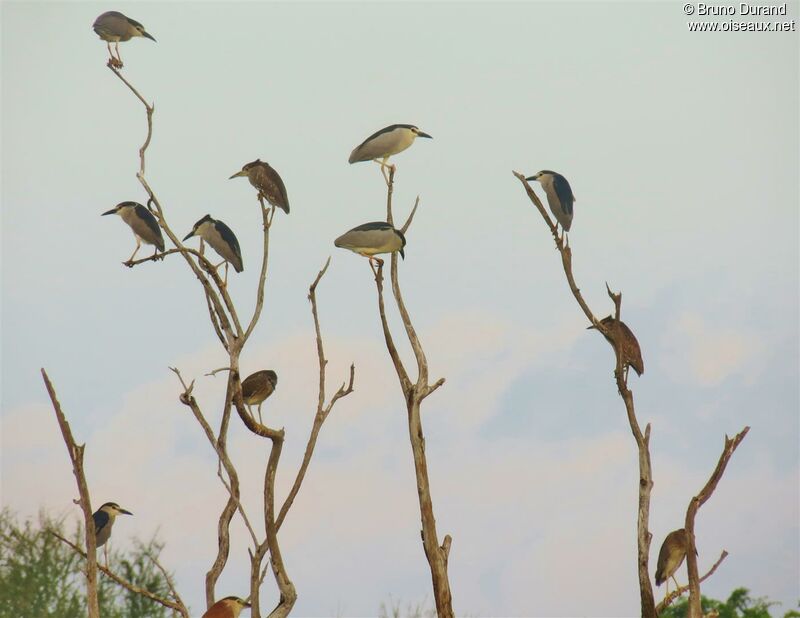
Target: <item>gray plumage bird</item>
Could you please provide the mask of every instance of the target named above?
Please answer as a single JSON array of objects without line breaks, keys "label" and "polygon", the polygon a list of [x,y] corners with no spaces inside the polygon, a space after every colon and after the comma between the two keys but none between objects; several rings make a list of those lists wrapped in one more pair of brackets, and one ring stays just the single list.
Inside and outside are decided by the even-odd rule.
[{"label": "gray plumage bird", "polygon": [[165,245],[161,230],[155,217],[146,207],[136,202],[128,201],[119,204],[110,210],[102,213],[102,216],[117,214],[130,226],[136,239],[136,247],[133,253],[126,263],[131,263],[142,243],[155,246],[156,252],[165,250]]},{"label": "gray plumage bird", "polygon": [[[229,262],[239,274],[243,271],[243,261],[240,246],[236,237],[230,228],[221,221],[213,219],[210,215],[206,215],[194,224],[192,231],[183,238],[183,242],[194,236],[199,236],[201,240],[201,253],[203,241],[207,242],[224,260],[226,266],[225,275],[225,281],[227,285],[227,266]],[[215,267],[219,268],[220,264]]]},{"label": "gray plumage bird", "polygon": [[685,529],[682,528],[677,530],[670,532],[665,539],[660,549],[655,577],[656,585],[659,586],[663,583],[667,582],[666,593],[668,596],[668,580],[671,576],[677,588],[679,585],[674,575],[685,559],[689,546],[689,540]]},{"label": "gray plumage bird", "polygon": [[539,181],[545,191],[549,207],[552,213],[565,232],[570,230],[573,217],[573,205],[576,200],[569,183],[565,177],[559,173],[548,170],[543,170],[532,176],[525,179],[528,181]]},{"label": "gray plumage bird", "polygon": [[411,146],[417,137],[432,138],[432,136],[422,131],[417,126],[406,124],[395,124],[384,128],[372,134],[352,151],[349,158],[349,164],[371,160],[380,163],[382,174],[387,164],[388,158],[405,150]]},{"label": "gray plumage bird", "polygon": [[244,403],[249,407],[257,405],[258,409],[259,422],[262,423],[261,410],[261,406],[266,399],[273,393],[277,385],[278,378],[276,372],[272,370],[261,370],[252,374],[242,381],[242,395]]},{"label": "gray plumage bird", "polygon": [[251,604],[243,599],[233,596],[228,596],[216,602],[203,614],[202,618],[239,618],[242,609],[251,607]]},{"label": "gray plumage bird", "polygon": [[[606,329],[607,333],[603,333],[604,336],[614,349],[616,353],[621,354],[621,362],[625,372],[625,379],[627,380],[628,369],[632,367],[639,377],[644,373],[644,366],[640,346],[634,334],[624,322],[615,320],[614,316],[608,316],[599,321]],[[588,329],[595,329],[594,325],[588,327]]]},{"label": "gray plumage bird", "polygon": [[[102,40],[106,41],[110,57],[109,63],[113,66],[119,68],[124,67],[119,53],[118,43],[127,41],[135,37],[145,37],[155,42],[155,38],[147,32],[142,24],[116,11],[109,11],[98,16],[93,25],[93,29]],[[115,42],[116,58],[111,49],[111,42]]]},{"label": "gray plumage bird", "polygon": [[[132,515],[132,513],[122,508],[116,502],[106,502],[93,515],[93,520],[95,531],[96,547],[98,548],[105,545],[109,538],[116,516],[121,514]],[[106,560],[106,565],[108,562],[107,547],[105,552]]]},{"label": "gray plumage bird", "polygon": [[259,196],[265,198],[270,204],[283,210],[288,215],[290,211],[288,196],[285,185],[279,174],[268,163],[258,160],[245,164],[241,170],[235,174],[231,175],[229,179],[240,177],[247,177],[252,186],[258,190]]},{"label": "gray plumage bird", "polygon": [[347,249],[370,259],[370,266],[374,262],[380,265],[384,263],[382,259],[374,257],[379,254],[398,252],[404,260],[404,248],[406,244],[406,240],[402,232],[385,222],[370,222],[358,226],[350,230],[336,239],[334,243],[336,247]]}]

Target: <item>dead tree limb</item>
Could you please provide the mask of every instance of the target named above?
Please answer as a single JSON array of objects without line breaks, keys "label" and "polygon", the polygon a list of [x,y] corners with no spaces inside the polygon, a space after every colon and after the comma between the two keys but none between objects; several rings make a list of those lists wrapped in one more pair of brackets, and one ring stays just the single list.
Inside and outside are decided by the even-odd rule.
[{"label": "dead tree limb", "polygon": [[[439,618],[453,618],[452,597],[448,573],[448,561],[452,538],[447,534],[439,544],[433,507],[420,411],[422,401],[444,383],[444,378],[440,378],[432,386],[428,382],[428,365],[424,350],[414,327],[403,299],[399,283],[397,253],[392,253],[390,273],[393,295],[404,326],[405,332],[413,351],[417,367],[417,380],[412,382],[396,348],[386,316],[383,289],[383,263],[379,265],[375,273],[380,320],[387,348],[399,380],[406,404],[410,439],[414,463],[422,528],[421,533],[424,551],[430,568],[437,614]],[[390,165],[387,183],[387,222],[393,226],[392,199],[395,167]],[[401,231],[406,232],[411,224],[419,202],[419,197]]]},{"label": "dead tree limb", "polygon": [[725,437],[724,447],[716,467],[708,481],[698,494],[692,498],[687,509],[685,525],[688,541],[688,545],[686,557],[689,582],[689,618],[702,618],[701,602],[694,532],[695,517],[700,507],[710,498],[723,475],[727,465],[735,450],[751,429],[747,426],[733,438]]},{"label": "dead tree limb", "polygon": [[[175,599],[174,601],[164,598],[136,585],[117,574],[107,567],[97,563],[97,568],[106,576],[120,586],[134,593],[175,611],[185,618],[189,618],[189,613],[187,608],[175,590],[174,583],[166,570],[152,555],[146,556],[152,561],[165,579],[169,588]],[[68,546],[77,554],[87,560],[87,554],[78,546],[58,533],[51,530],[50,533],[55,537]]]},{"label": "dead tree limb", "polygon": [[80,497],[77,503],[81,508],[84,516],[84,529],[87,553],[83,555],[87,557],[86,571],[87,589],[87,606],[89,618],[100,618],[97,582],[96,538],[90,496],[83,467],[85,444],[79,446],[75,441],[70,426],[63,412],[55,390],[43,367],[41,373],[56,416],[70,458]]},{"label": "dead tree limb", "polygon": [[[628,387],[623,356],[619,347],[615,344],[616,365],[614,374],[618,392],[624,403],[629,424],[637,446],[639,471],[637,519],[637,560],[641,610],[642,616],[648,618],[656,618],[655,602],[649,572],[649,552],[652,535],[649,528],[650,497],[653,485],[649,445],[651,426],[647,424],[643,433],[636,417],[633,394]],[[575,299],[592,326],[608,339],[611,334],[597,319],[584,299],[574,279],[572,268],[572,250],[558,234],[557,226],[553,222],[536,194],[528,183],[523,174],[512,172],[520,180],[530,200],[537,209],[551,232],[557,249],[560,254],[563,268],[568,285]],[[615,317],[619,320],[622,294],[613,294],[607,285],[608,294],[615,306]]]}]

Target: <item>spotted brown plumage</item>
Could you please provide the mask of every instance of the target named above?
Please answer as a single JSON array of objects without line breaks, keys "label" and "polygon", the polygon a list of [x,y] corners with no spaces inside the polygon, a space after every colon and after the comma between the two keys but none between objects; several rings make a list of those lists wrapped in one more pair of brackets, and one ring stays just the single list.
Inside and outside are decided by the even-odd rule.
[{"label": "spotted brown plumage", "polygon": [[[606,339],[621,356],[621,362],[623,367],[627,372],[627,367],[632,367],[639,377],[644,373],[644,366],[639,343],[632,331],[624,322],[615,320],[613,316],[608,316],[599,321],[607,330],[603,334]],[[592,324],[589,329],[595,328]]]},{"label": "spotted brown plumage", "polygon": [[273,393],[277,385],[278,378],[276,372],[272,370],[260,370],[248,376],[242,383],[242,395],[244,403],[248,406],[258,405],[259,422],[261,422],[261,406],[266,399]]},{"label": "spotted brown plumage", "polygon": [[682,528],[677,530],[670,532],[665,539],[660,549],[657,563],[657,567],[655,577],[656,585],[658,586],[667,581],[667,593],[668,591],[668,580],[671,576],[677,585],[674,575],[685,559],[689,546],[689,540],[685,529]]},{"label": "spotted brown plumage", "polygon": [[281,209],[289,215],[290,209],[286,187],[278,172],[267,163],[258,159],[245,165],[240,171],[230,176],[229,180],[238,177],[247,177],[252,186],[258,190],[260,196],[262,196],[272,205]]}]

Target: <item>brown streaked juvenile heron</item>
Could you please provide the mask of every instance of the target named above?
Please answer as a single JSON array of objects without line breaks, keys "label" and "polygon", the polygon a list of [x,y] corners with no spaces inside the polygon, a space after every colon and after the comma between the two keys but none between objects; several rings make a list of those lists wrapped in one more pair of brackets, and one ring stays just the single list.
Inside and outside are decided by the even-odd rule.
[{"label": "brown streaked juvenile heron", "polygon": [[240,171],[232,175],[229,179],[240,177],[247,177],[252,186],[258,190],[259,198],[263,197],[272,205],[281,208],[288,215],[290,210],[288,197],[285,185],[278,173],[267,163],[258,159],[244,165]]},{"label": "brown streaked juvenile heron", "polygon": [[[109,538],[116,516],[120,514],[132,515],[132,513],[122,508],[116,502],[106,502],[93,515],[93,521],[95,529],[96,547],[99,548],[105,545]],[[105,551],[106,565],[108,562],[107,546]]]},{"label": "brown streaked juvenile heron", "polygon": [[[93,29],[102,40],[106,41],[110,57],[109,64],[117,68],[122,68],[123,64],[119,52],[118,43],[127,41],[135,37],[144,37],[156,41],[153,36],[146,32],[142,24],[116,11],[108,11],[98,16],[93,25]],[[111,42],[115,42],[116,58],[111,49]]]},{"label": "brown streaked juvenile heron", "polygon": [[202,618],[239,618],[242,609],[251,607],[250,603],[236,596],[228,596],[216,602],[203,614]]},{"label": "brown streaked juvenile heron", "polygon": [[119,204],[112,209],[103,213],[102,216],[114,214],[118,214],[132,230],[136,239],[136,247],[133,253],[125,263],[130,264],[141,246],[142,242],[156,247],[155,256],[158,251],[165,251],[165,245],[161,230],[155,217],[146,207],[136,202],[126,201]]},{"label": "brown streaked juvenile heron", "polygon": [[380,164],[382,173],[386,179],[384,169],[390,156],[400,153],[410,147],[417,137],[432,138],[432,136],[422,131],[416,126],[408,124],[395,124],[384,128],[372,134],[352,151],[349,158],[349,164],[365,161],[374,161]]},{"label": "brown streaked juvenile heron", "polygon": [[549,207],[557,222],[562,228],[564,233],[569,232],[573,217],[573,205],[576,200],[569,183],[565,177],[559,173],[548,170],[543,170],[532,176],[525,179],[528,181],[539,181],[545,191]]},{"label": "brown streaked juvenile heron", "polygon": [[[612,316],[607,316],[599,322],[606,328],[607,334],[603,333],[604,336],[614,349],[616,354],[618,348],[621,355],[621,362],[625,372],[625,380],[627,377],[629,368],[633,368],[639,377],[644,373],[644,366],[639,343],[632,331],[623,321],[618,321]],[[589,329],[595,329],[594,324],[586,328]]]},{"label": "brown streaked juvenile heron", "polygon": [[[273,393],[277,385],[278,378],[276,372],[272,370],[261,370],[252,374],[242,381],[242,393],[243,401],[249,408],[254,405],[258,405],[258,410],[259,422],[263,424],[261,413],[261,406],[266,399]],[[250,412],[252,417],[252,409]]]},{"label": "brown streaked juvenile heron", "polygon": [[668,597],[668,580],[671,576],[677,588],[680,587],[674,575],[685,559],[689,544],[688,536],[685,529],[683,528],[670,532],[665,539],[660,549],[655,577],[656,586],[666,582],[666,594]]},{"label": "brown streaked juvenile heron", "polygon": [[225,266],[225,284],[227,285],[228,262],[230,263],[239,274],[243,271],[243,264],[241,250],[237,238],[229,227],[221,221],[213,219],[210,215],[206,215],[194,224],[192,231],[183,238],[183,242],[194,236],[199,236],[201,240],[201,247],[200,252],[202,253],[204,240],[225,260],[214,268],[218,268],[223,262]]},{"label": "brown streaked juvenile heron", "polygon": [[378,265],[383,265],[383,260],[374,256],[379,254],[399,252],[403,260],[406,240],[402,232],[385,222],[380,221],[362,224],[350,230],[336,239],[334,243],[336,247],[347,249],[368,258],[373,269],[373,262]]}]

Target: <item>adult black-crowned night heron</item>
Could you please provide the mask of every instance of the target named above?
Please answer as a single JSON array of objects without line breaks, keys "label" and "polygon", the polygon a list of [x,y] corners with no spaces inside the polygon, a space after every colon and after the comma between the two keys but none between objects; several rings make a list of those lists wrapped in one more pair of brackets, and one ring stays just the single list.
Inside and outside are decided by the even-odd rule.
[{"label": "adult black-crowned night heron", "polygon": [[[226,266],[225,273],[225,281],[227,285],[227,264],[230,263],[239,274],[243,271],[243,264],[241,250],[237,238],[228,226],[221,221],[213,219],[210,215],[206,215],[194,224],[192,231],[184,237],[183,242],[194,236],[199,236],[201,240],[201,253],[203,241],[207,242],[224,260]],[[215,267],[220,268],[220,264]]]},{"label": "adult black-crowned night heron", "polygon": [[103,213],[102,216],[116,214],[120,216],[131,228],[136,239],[136,248],[126,263],[131,263],[140,247],[142,242],[155,246],[156,252],[165,250],[165,245],[161,230],[155,217],[146,207],[136,202],[127,201],[119,204],[112,209]]},{"label": "adult black-crowned night heron", "polygon": [[281,208],[285,213],[289,214],[290,209],[288,197],[285,185],[278,173],[267,163],[258,159],[244,165],[240,171],[232,175],[229,179],[240,177],[247,177],[249,181],[258,191],[259,197],[263,197],[272,205]]},{"label": "adult black-crowned night heron", "polygon": [[406,240],[402,232],[385,222],[370,222],[358,226],[350,230],[336,239],[334,243],[336,247],[347,249],[365,257],[369,258],[371,267],[374,261],[379,265],[383,264],[383,260],[374,256],[379,254],[398,252],[404,260],[404,248]]},{"label": "adult black-crowned night heron", "polygon": [[203,614],[202,618],[239,618],[242,609],[251,607],[251,604],[243,599],[233,596],[228,596],[216,602]]},{"label": "adult black-crowned night heron", "polygon": [[417,126],[406,124],[394,124],[378,131],[371,135],[352,151],[349,158],[349,164],[365,161],[374,161],[380,163],[382,172],[385,176],[384,167],[386,167],[388,158],[405,150],[411,146],[417,137],[432,138],[429,134],[422,132]]},{"label": "adult black-crowned night heron", "polygon": [[539,181],[545,191],[549,207],[552,213],[565,232],[570,230],[573,217],[573,205],[576,200],[569,183],[565,177],[559,173],[548,170],[543,170],[532,176],[525,179],[528,181]]},{"label": "adult black-crowned night heron", "polygon": [[[632,331],[624,322],[615,320],[614,316],[607,316],[599,322],[605,327],[608,334],[603,333],[605,338],[612,345],[616,353],[618,347],[621,355],[621,360],[625,373],[626,380],[629,367],[634,369],[638,376],[642,375],[644,371],[644,366],[639,343]],[[595,329],[593,325],[588,327],[588,329]]]},{"label": "adult black-crowned night heron", "polygon": [[[95,21],[93,25],[93,29],[102,40],[106,41],[110,57],[109,61],[111,65],[121,69],[123,65],[119,52],[118,43],[127,41],[135,37],[144,37],[155,41],[154,37],[145,31],[144,26],[140,23],[132,19],[117,11],[109,11],[100,15]],[[110,42],[114,42],[117,55],[115,57],[111,50]]]},{"label": "adult black-crowned night heron", "polygon": [[[98,548],[105,545],[109,538],[116,516],[120,514],[132,515],[132,513],[122,508],[116,502],[107,502],[100,507],[93,515],[93,519],[95,530],[96,546]],[[106,548],[106,563],[108,563],[107,546]]]},{"label": "adult black-crowned night heron", "polygon": [[274,391],[276,387],[278,379],[276,372],[272,370],[261,370],[252,374],[242,381],[242,395],[244,403],[249,407],[254,405],[258,405],[258,410],[259,422],[262,423],[261,410],[261,405]]},{"label": "adult black-crowned night heron", "polygon": [[660,550],[657,563],[657,568],[655,576],[656,585],[659,586],[666,581],[667,585],[665,590],[668,596],[668,580],[671,576],[677,587],[680,587],[674,576],[674,574],[681,565],[685,558],[688,550],[689,542],[688,536],[685,529],[682,528],[677,530],[670,532],[665,539]]}]

